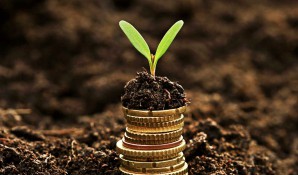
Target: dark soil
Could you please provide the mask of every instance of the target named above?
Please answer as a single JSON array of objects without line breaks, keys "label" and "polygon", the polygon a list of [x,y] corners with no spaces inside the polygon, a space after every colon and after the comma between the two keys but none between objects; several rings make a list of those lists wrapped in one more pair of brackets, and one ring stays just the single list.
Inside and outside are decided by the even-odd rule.
[{"label": "dark soil", "polygon": [[177,108],[185,105],[188,101],[186,98],[183,87],[177,83],[170,81],[167,77],[153,76],[144,70],[143,72],[138,72],[136,78],[131,80],[125,85],[124,90],[124,95],[121,97],[122,105],[130,109],[157,110],[161,110]]},{"label": "dark soil", "polygon": [[244,0],[234,1],[178,0],[150,1],[121,0],[61,1],[56,0],[26,1],[1,0],[0,5],[0,168],[0,174],[26,174],[30,175],[65,174],[77,175],[94,174],[118,174],[119,161],[115,149],[116,141],[122,137],[125,130],[125,121],[122,115],[120,99],[126,82],[132,79],[141,68],[147,65],[146,59],[139,55],[127,40],[118,26],[118,22],[122,19],[129,21],[139,29],[150,46],[156,46],[167,29],[177,20],[183,19],[185,24],[172,46],[159,62],[156,74],[168,77],[174,82],[178,81],[185,89],[188,97],[192,102],[187,111],[184,131],[187,147],[185,154],[189,167],[189,174],[263,174],[294,175],[298,174],[298,25],[298,2],[293,0]]},{"label": "dark soil", "polygon": [[[9,129],[5,127],[1,130],[0,145],[0,160],[1,164],[0,169],[1,174],[71,174],[120,174],[118,167],[120,164],[118,156],[115,151],[116,143],[123,135],[125,130],[124,121],[119,107],[111,106],[108,111],[114,110],[114,113],[108,112],[97,115],[91,118],[86,117],[79,120],[80,127],[76,127],[61,129],[43,130],[35,131],[23,126],[19,126]],[[186,161],[189,163],[190,169],[189,170],[190,174],[272,174],[276,174],[281,167],[277,167],[276,156],[268,150],[256,144],[251,138],[248,132],[240,125],[233,125],[225,129],[220,126],[214,121],[210,119],[204,119],[199,122],[194,120],[187,116],[184,137],[188,143],[185,152]],[[0,115],[4,117],[11,116],[13,119],[14,114],[9,111],[2,111]]]}]

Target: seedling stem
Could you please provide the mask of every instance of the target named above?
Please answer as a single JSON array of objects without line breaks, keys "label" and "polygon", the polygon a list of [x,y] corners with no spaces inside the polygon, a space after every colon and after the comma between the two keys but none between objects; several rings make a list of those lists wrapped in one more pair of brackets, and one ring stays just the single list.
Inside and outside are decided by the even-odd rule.
[{"label": "seedling stem", "polygon": [[[150,71],[153,76],[155,76],[155,68],[152,64],[148,65],[150,66]],[[152,54],[151,55],[151,62],[154,63],[155,56]]]}]

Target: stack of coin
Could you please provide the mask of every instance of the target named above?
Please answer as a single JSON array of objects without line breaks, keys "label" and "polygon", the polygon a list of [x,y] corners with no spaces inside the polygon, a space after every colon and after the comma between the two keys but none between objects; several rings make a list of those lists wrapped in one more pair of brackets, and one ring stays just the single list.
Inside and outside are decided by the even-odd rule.
[{"label": "stack of coin", "polygon": [[120,155],[121,162],[120,171],[127,175],[138,174],[155,174],[178,175],[188,174],[188,166],[183,155],[183,151],[185,147],[185,142],[182,136],[184,121],[184,116],[183,114],[187,108],[185,106],[175,109],[155,111],[135,110],[131,110],[123,107],[123,112],[127,122],[127,127],[123,139],[117,142],[117,151]]}]

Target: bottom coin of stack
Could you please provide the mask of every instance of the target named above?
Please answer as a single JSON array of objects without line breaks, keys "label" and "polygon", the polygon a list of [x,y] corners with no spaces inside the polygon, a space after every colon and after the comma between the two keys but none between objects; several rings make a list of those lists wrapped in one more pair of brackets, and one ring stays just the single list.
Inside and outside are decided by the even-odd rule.
[{"label": "bottom coin of stack", "polygon": [[183,175],[188,174],[188,166],[186,162],[182,151],[183,151],[186,145],[182,135],[184,120],[183,112],[185,111],[185,107],[181,107],[176,109],[160,111],[147,111],[129,110],[124,107],[124,114],[127,120],[127,127],[123,139],[117,142],[117,151],[120,155],[121,164],[120,171],[124,174],[130,175],[137,174],[154,174],[177,175]]}]

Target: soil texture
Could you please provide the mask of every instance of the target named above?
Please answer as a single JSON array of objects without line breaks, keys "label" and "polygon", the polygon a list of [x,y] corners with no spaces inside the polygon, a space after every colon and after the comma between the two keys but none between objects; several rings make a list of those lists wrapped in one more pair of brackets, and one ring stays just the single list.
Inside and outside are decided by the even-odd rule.
[{"label": "soil texture", "polygon": [[[180,105],[186,93],[191,102],[185,117],[184,137],[187,143],[187,148],[184,153],[189,166],[189,174],[207,175],[211,174],[286,175],[298,175],[298,13],[298,3],[294,0],[243,0],[233,1],[219,0],[215,1],[199,0],[165,0],[161,1],[143,0],[117,0],[61,1],[57,0],[23,1],[0,0],[0,174],[9,175],[70,175],[119,174],[119,158],[115,151],[115,144],[122,137],[125,130],[125,122],[121,109],[121,93],[123,105],[137,109],[165,109]],[[168,28],[175,22],[181,19],[185,22],[182,29],[169,49],[157,65],[156,75],[169,77],[173,82],[179,82],[185,89],[185,94],[178,84],[170,85],[166,93],[161,86],[158,94],[150,93],[147,101],[139,105],[127,101],[127,95],[138,99],[140,94],[127,93],[123,89],[126,83],[147,65],[147,60],[135,50],[119,28],[118,23],[122,19],[130,22],[142,33],[153,53],[156,46]],[[130,81],[132,88],[143,91],[149,88],[144,82],[140,88]],[[136,75],[142,80],[151,77],[142,72]],[[170,100],[164,104],[158,103],[152,99]],[[160,76],[160,81],[168,82]]]}]

